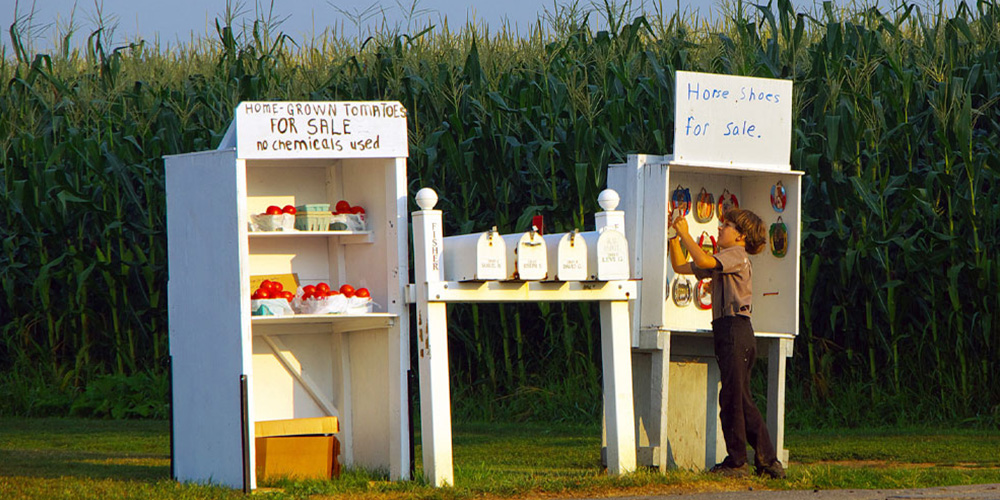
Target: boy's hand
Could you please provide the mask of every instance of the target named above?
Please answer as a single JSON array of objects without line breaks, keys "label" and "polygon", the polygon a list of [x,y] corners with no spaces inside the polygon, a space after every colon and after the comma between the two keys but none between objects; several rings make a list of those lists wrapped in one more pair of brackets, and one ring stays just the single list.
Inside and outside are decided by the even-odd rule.
[{"label": "boy's hand", "polygon": [[677,218],[673,223],[672,227],[676,230],[678,234],[687,234],[689,231],[688,224],[686,218],[682,216]]}]

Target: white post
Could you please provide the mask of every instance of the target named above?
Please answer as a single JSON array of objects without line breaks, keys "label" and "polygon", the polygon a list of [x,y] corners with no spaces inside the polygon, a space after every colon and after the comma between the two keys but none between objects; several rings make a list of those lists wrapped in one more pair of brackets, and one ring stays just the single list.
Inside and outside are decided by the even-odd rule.
[{"label": "white post", "polygon": [[599,232],[607,228],[613,229],[625,234],[625,212],[615,210],[620,202],[620,198],[616,191],[609,189],[605,189],[598,195],[598,204],[605,210],[595,214],[595,229]]},{"label": "white post", "polygon": [[627,301],[600,301],[600,308],[603,370],[604,378],[603,394],[605,418],[607,433],[607,468],[609,474],[619,475],[634,471],[636,467],[636,455],[632,385],[630,330]]},{"label": "white post", "polygon": [[768,430],[778,457],[787,468],[788,462],[788,454],[784,447],[785,384],[786,376],[787,358],[792,355],[793,340],[788,338],[775,338],[768,341],[768,388],[766,418]]},{"label": "white post", "polygon": [[446,309],[445,302],[428,302],[428,283],[443,281],[443,234],[442,211],[433,209],[439,198],[431,188],[422,188],[416,195],[417,204],[422,209],[412,213],[414,240],[414,267],[416,286],[417,326],[421,408],[422,454],[425,479],[437,487],[454,484],[453,467]]}]

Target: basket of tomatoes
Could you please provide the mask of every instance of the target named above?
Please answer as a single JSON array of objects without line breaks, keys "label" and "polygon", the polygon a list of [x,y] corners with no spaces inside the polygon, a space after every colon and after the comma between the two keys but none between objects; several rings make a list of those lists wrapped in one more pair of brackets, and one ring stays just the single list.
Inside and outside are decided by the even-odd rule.
[{"label": "basket of tomatoes", "polygon": [[358,206],[352,206],[347,200],[341,200],[336,203],[332,217],[330,226],[332,230],[364,231],[367,229],[365,208]]},{"label": "basket of tomatoes", "polygon": [[258,316],[286,316],[295,314],[292,305],[292,301],[296,295],[292,292],[284,289],[283,285],[279,281],[264,280],[251,295],[251,314]]},{"label": "basket of tomatoes", "polygon": [[368,288],[359,288],[355,290],[353,286],[348,284],[342,285],[338,288],[331,288],[326,282],[321,282],[315,285],[307,285],[302,287],[301,292],[292,301],[292,306],[297,313],[304,314],[362,314],[372,312],[373,305]]},{"label": "basket of tomatoes", "polygon": [[266,209],[264,213],[251,215],[250,220],[250,231],[291,231],[295,229],[296,209],[293,205],[287,205],[283,207],[279,207],[275,205],[271,205]]}]

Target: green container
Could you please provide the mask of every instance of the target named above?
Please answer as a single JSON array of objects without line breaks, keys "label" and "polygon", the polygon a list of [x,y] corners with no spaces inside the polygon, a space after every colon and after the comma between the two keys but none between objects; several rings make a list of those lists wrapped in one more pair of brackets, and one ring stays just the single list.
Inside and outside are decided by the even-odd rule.
[{"label": "green container", "polygon": [[296,206],[296,212],[330,212],[330,204],[326,203],[327,204],[307,204]]},{"label": "green container", "polygon": [[331,212],[328,211],[324,212],[300,212],[296,214],[295,221],[295,229],[302,231],[325,231],[329,230],[332,216]]}]

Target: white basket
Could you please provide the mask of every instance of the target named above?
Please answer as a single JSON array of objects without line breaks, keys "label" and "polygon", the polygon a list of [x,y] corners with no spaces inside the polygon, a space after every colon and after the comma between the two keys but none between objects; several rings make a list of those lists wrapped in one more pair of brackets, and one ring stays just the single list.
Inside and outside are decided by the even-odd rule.
[{"label": "white basket", "polygon": [[284,213],[276,215],[258,214],[250,216],[250,231],[255,232],[284,231],[293,231],[295,228],[295,215]]},{"label": "white basket", "polygon": [[292,307],[300,314],[363,314],[372,312],[373,304],[370,298],[362,298],[356,297],[348,298],[343,295],[335,295],[330,297],[318,298],[302,299],[300,294],[293,300]]},{"label": "white basket", "polygon": [[290,316],[296,314],[288,300],[283,298],[276,299],[259,299],[251,300],[251,314],[255,316]]}]

